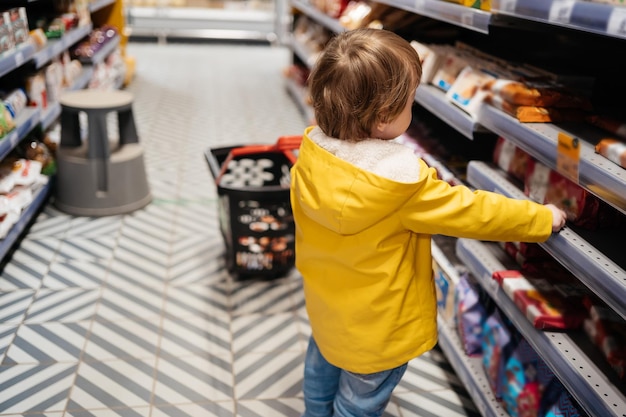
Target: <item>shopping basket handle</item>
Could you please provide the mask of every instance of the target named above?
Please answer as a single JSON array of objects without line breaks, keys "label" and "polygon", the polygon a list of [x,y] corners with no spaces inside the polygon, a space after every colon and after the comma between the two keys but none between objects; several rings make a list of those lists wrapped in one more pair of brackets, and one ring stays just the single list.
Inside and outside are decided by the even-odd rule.
[{"label": "shopping basket handle", "polygon": [[228,168],[229,163],[236,157],[247,155],[274,152],[283,152],[292,164],[296,162],[296,156],[290,151],[299,149],[301,143],[302,137],[297,135],[295,136],[284,136],[280,137],[275,144],[269,145],[250,145],[232,149],[222,164],[219,175],[215,180],[216,184],[218,184],[220,179],[224,175]]}]

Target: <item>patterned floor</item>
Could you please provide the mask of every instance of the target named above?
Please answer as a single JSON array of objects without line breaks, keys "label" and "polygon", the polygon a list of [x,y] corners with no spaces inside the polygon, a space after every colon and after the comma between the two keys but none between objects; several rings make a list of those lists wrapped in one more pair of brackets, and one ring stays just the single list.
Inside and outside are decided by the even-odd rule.
[{"label": "patterned floor", "polygon": [[[223,243],[218,231],[216,195],[203,153],[207,148],[252,143],[270,143],[283,134],[300,134],[305,126],[302,116],[286,93],[280,71],[290,62],[287,50],[260,45],[163,45],[131,43],[128,50],[137,60],[137,74],[129,90],[135,94],[134,110],[154,201],[144,209],[126,215],[96,218],[73,217],[57,211],[52,204],[46,206],[0,275],[0,416],[88,417],[132,416],[151,417],[298,417],[302,411],[301,386],[304,354],[309,331],[298,273],[273,281],[234,281],[224,270]],[[440,352],[435,350],[412,362],[387,411],[385,417],[476,416],[477,412]]]}]

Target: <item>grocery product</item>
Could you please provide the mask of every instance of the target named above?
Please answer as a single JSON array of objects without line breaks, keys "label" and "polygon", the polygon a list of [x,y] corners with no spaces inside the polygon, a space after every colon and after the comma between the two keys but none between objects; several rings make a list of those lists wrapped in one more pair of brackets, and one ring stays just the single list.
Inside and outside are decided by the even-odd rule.
[{"label": "grocery product", "polygon": [[624,168],[626,168],[626,144],[622,141],[614,139],[602,139],[595,147],[595,151],[606,158]]}]

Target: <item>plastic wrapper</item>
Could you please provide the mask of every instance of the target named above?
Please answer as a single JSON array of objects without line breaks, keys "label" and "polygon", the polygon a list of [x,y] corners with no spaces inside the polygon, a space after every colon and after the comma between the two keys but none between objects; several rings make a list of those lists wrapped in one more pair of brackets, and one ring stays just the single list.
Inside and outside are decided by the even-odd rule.
[{"label": "plastic wrapper", "polygon": [[9,10],[8,13],[9,16],[12,34],[15,45],[18,45],[25,42],[29,39],[29,35],[28,20],[26,11],[25,7],[17,7]]},{"label": "plastic wrapper", "polygon": [[10,20],[8,12],[0,12],[0,53],[11,50],[15,47]]},{"label": "plastic wrapper", "polygon": [[535,328],[550,330],[579,329],[587,316],[586,310],[582,307],[582,296],[579,290],[574,286],[568,286],[562,281],[558,287],[550,284],[551,277],[541,278],[526,278],[518,271],[497,271],[493,277],[502,287],[506,293]]},{"label": "plastic wrapper", "polygon": [[505,320],[497,308],[485,320],[482,331],[482,364],[486,374],[487,379],[496,399],[502,399],[504,384],[506,380],[505,367],[506,360],[510,356],[512,347],[512,335],[509,327]]},{"label": "plastic wrapper", "polygon": [[512,105],[521,106],[551,107],[562,108],[575,108],[587,110],[591,110],[591,104],[589,100],[559,87],[548,84],[530,83],[524,83],[519,81],[500,79],[485,83],[484,87],[490,91],[493,95]]},{"label": "plastic wrapper", "polygon": [[468,356],[477,356],[482,354],[482,326],[486,316],[486,312],[485,307],[481,301],[481,289],[479,285],[475,283],[466,275],[461,277],[455,291],[455,317],[458,330],[465,351]]},{"label": "plastic wrapper", "polygon": [[484,101],[492,106],[501,110],[523,123],[546,123],[571,122],[583,120],[587,114],[584,110],[573,108],[562,108],[550,107],[528,106],[513,104],[493,94],[487,94]]},{"label": "plastic wrapper", "polygon": [[603,139],[595,145],[595,149],[596,153],[600,154],[612,162],[622,167],[622,168],[626,168],[626,143],[620,140],[612,139]]},{"label": "plastic wrapper", "polygon": [[526,175],[528,162],[532,157],[526,152],[517,146],[512,142],[500,136],[497,140],[493,155],[494,163],[500,168],[518,180],[523,181]]}]

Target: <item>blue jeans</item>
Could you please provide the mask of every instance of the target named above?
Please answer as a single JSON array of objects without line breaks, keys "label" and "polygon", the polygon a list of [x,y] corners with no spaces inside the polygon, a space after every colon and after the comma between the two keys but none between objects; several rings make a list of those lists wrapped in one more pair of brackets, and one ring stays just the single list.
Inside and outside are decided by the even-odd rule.
[{"label": "blue jeans", "polygon": [[401,379],[407,368],[407,363],[394,369],[371,374],[357,374],[343,370],[332,365],[323,358],[312,336],[309,343],[305,360],[304,381],[303,387],[305,408],[303,417],[381,417],[391,397],[392,392]]}]

